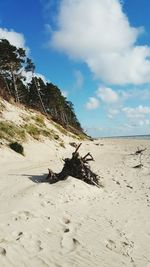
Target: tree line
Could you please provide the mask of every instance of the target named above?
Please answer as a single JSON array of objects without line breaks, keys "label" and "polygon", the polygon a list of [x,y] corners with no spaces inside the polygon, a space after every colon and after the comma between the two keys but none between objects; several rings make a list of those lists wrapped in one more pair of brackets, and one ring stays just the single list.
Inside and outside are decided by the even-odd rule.
[{"label": "tree line", "polygon": [[[67,98],[62,95],[60,89],[56,85],[47,82],[45,85],[44,81],[40,78],[36,77],[35,72],[35,66],[31,59],[27,57],[24,48],[18,48],[10,44],[8,40],[4,39],[0,39],[0,94],[8,100],[12,98],[18,103],[22,103],[29,107],[36,109],[40,111],[55,121],[59,123],[66,128],[70,126],[82,132],[83,132],[82,128],[76,116],[72,102],[68,101]],[[26,75],[29,71],[32,75],[31,82],[27,82]]]}]

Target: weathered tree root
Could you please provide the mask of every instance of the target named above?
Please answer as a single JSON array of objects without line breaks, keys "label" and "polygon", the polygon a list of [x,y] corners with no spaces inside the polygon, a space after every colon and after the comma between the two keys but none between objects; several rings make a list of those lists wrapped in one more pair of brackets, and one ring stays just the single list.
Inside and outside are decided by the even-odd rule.
[{"label": "weathered tree root", "polygon": [[94,160],[91,154],[89,153],[84,156],[85,157],[80,157],[78,151],[81,145],[82,144],[79,144],[76,149],[75,152],[72,153],[72,157],[71,159],[67,158],[64,161],[64,166],[61,172],[59,173],[55,173],[51,170],[49,169],[48,168],[49,172],[46,178],[46,181],[50,183],[50,184],[55,183],[59,181],[64,180],[68,178],[68,176],[71,176],[81,180],[89,184],[94,185],[98,187],[100,187],[99,183],[99,179],[98,175],[91,171],[90,167],[88,164],[89,161],[93,161]]},{"label": "weathered tree root", "polygon": [[137,151],[133,154],[131,155],[133,155],[139,156],[139,164],[134,166],[133,167],[133,168],[137,168],[141,169],[143,167],[142,160],[143,153],[146,149],[147,148],[141,149],[137,148]]},{"label": "weathered tree root", "polygon": [[143,153],[146,149],[147,148],[141,149],[137,148],[137,152],[136,150],[135,155],[138,155]]}]

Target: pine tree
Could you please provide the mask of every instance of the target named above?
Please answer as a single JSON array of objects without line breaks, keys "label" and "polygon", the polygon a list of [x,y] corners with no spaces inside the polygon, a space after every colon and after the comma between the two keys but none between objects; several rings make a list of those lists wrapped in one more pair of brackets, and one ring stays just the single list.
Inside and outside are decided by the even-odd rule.
[{"label": "pine tree", "polygon": [[[21,48],[17,48],[9,43],[7,40],[1,38],[0,43],[0,92],[2,96],[11,95],[15,98],[16,102],[20,102],[32,107],[43,112],[47,115],[49,114],[52,118],[54,120],[61,124],[64,127],[70,129],[70,125],[71,126],[81,132],[83,131],[79,122],[76,116],[72,102],[68,101],[62,94],[60,89],[55,85],[51,83],[45,84],[41,78],[37,78],[35,74],[35,66],[31,59],[27,58],[26,59],[25,50]],[[32,81],[28,84],[23,82],[24,77],[22,75],[22,70],[32,73]],[[4,93],[7,92],[7,94]]]},{"label": "pine tree", "polygon": [[46,115],[47,115],[47,113],[44,103],[42,99],[41,92],[41,88],[40,79],[37,78],[34,74],[35,70],[35,66],[32,61],[31,59],[27,58],[27,66],[25,68],[26,71],[31,71],[32,73],[32,82],[34,83],[37,94],[43,110]]},{"label": "pine tree", "polygon": [[[5,81],[9,80],[11,86],[12,83],[12,87],[9,92],[13,92],[11,93],[15,96],[16,102],[20,102],[19,98],[19,94],[17,84],[17,79],[19,79],[25,60],[25,50],[21,48],[17,48],[9,43],[9,41],[5,39],[1,39],[0,42],[0,72],[3,77]],[[10,86],[7,86],[7,90],[9,87]]]}]

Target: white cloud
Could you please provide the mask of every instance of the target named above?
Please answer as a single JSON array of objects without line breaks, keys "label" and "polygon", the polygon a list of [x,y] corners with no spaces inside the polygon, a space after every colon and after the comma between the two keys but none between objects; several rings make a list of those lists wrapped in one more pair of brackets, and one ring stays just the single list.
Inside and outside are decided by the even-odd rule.
[{"label": "white cloud", "polygon": [[146,115],[150,114],[150,108],[149,106],[145,106],[139,105],[139,106],[134,108],[130,107],[124,107],[122,110],[126,115],[128,118],[134,118],[134,119],[138,118],[142,118]]},{"label": "white cloud", "polygon": [[50,82],[44,75],[39,73],[35,73],[35,75],[37,78],[41,78],[45,84],[48,82]]},{"label": "white cloud", "polygon": [[25,46],[25,39],[23,34],[21,33],[15,32],[13,29],[9,30],[5,28],[0,28],[0,39],[7,39],[10,43],[12,45],[16,46],[18,48],[23,48],[27,50],[27,51],[30,49]]},{"label": "white cloud", "polygon": [[85,132],[91,136],[94,137],[98,137],[106,135],[103,133],[105,130],[104,128],[99,126],[96,127],[93,125],[88,126],[86,125],[83,127]]},{"label": "white cloud", "polygon": [[150,46],[139,46],[136,44],[138,38],[142,32],[142,28],[136,28],[131,26],[127,17],[123,11],[121,1],[117,0],[76,0],[72,1],[66,0],[62,0],[60,3],[60,7],[58,15],[58,30],[52,32],[51,45],[57,49],[64,52],[72,58],[77,59],[86,63],[97,78],[99,78],[108,83],[115,84],[141,84],[150,82]]},{"label": "white cloud", "polygon": [[84,77],[81,71],[79,70],[75,70],[74,75],[76,80],[76,84],[77,88],[82,88],[84,81]]},{"label": "white cloud", "polygon": [[87,103],[86,104],[86,108],[89,110],[97,109],[98,108],[100,103],[99,104],[99,100],[94,97],[89,97],[89,99]]},{"label": "white cloud", "polygon": [[[23,70],[21,73],[23,77],[24,76],[26,79],[24,82],[23,80],[24,84],[30,83],[32,79],[32,72],[31,71],[27,72]],[[46,78],[43,74],[37,73],[35,73],[34,76],[38,77],[36,78],[41,78],[46,85],[47,82],[51,82],[50,81],[46,79]]]},{"label": "white cloud", "polygon": [[146,126],[150,125],[150,121],[147,119],[143,120],[140,120],[139,123],[140,126]]},{"label": "white cloud", "polygon": [[143,88],[143,85],[142,88],[138,87],[140,88],[136,88],[128,89],[128,91],[122,91],[124,90],[119,91],[119,93],[122,98],[122,100],[135,99],[146,100],[150,100],[150,90],[149,85],[147,88]]},{"label": "white cloud", "polygon": [[100,88],[97,90],[97,96],[100,97],[101,100],[106,103],[116,103],[119,99],[119,97],[117,93],[110,88],[104,87]]},{"label": "white cloud", "polygon": [[117,114],[119,114],[120,111],[117,109],[109,109],[108,112],[108,116],[110,119],[114,118]]},{"label": "white cloud", "polygon": [[137,109],[139,113],[144,114],[150,114],[150,107],[146,106],[139,105]]},{"label": "white cloud", "polygon": [[61,92],[64,97],[67,97],[68,95],[68,91],[62,90]]}]

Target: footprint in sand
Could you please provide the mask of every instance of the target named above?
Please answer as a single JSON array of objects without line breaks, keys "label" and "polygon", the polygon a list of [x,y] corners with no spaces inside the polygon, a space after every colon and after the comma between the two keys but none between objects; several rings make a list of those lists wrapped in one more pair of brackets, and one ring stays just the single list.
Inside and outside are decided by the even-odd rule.
[{"label": "footprint in sand", "polygon": [[15,216],[15,218],[14,218],[16,221],[21,219],[22,220],[29,220],[31,218],[36,218],[36,216],[35,216],[29,211],[22,211],[18,212],[13,212]]},{"label": "footprint in sand", "polygon": [[69,234],[71,233],[65,233],[65,234],[62,238],[60,242],[60,245],[64,253],[69,253],[75,250],[77,250],[75,249],[79,246],[77,245],[80,245],[79,241],[75,238],[74,238]]},{"label": "footprint in sand", "polygon": [[[75,230],[75,229],[71,227],[70,223],[71,223],[70,219],[64,218],[63,220],[65,224],[65,228],[64,227],[63,235],[60,241],[60,245],[62,249],[63,253],[69,253],[75,250],[76,250],[76,249],[80,243],[77,239],[73,237]],[[67,224],[68,226],[67,228],[66,226]]]},{"label": "footprint in sand", "polygon": [[130,257],[129,258],[133,266],[135,266],[134,263],[134,261],[131,255],[132,255],[133,250],[134,246],[134,242],[133,241],[129,241],[126,237],[125,240],[126,241],[115,243],[115,241],[111,240],[112,239],[107,240],[106,248],[118,254],[120,254],[126,257]]},{"label": "footprint in sand", "polygon": [[6,254],[6,249],[2,247],[0,247],[0,255],[5,256]]},{"label": "footprint in sand", "polygon": [[25,232],[19,232],[16,239],[17,242],[20,242],[20,244],[22,247],[27,249],[28,250],[32,250],[32,252],[38,253],[43,250],[43,248],[41,240],[36,240],[36,236],[31,233]]},{"label": "footprint in sand", "polygon": [[106,248],[108,248],[108,249],[113,251],[116,250],[116,245],[114,241],[110,239],[107,241]]},{"label": "footprint in sand", "polygon": [[38,250],[39,251],[43,250],[42,244],[43,243],[39,240],[38,239],[36,243]]},{"label": "footprint in sand", "polygon": [[16,241],[20,240],[23,235],[23,232],[19,232],[17,237],[16,240]]}]

